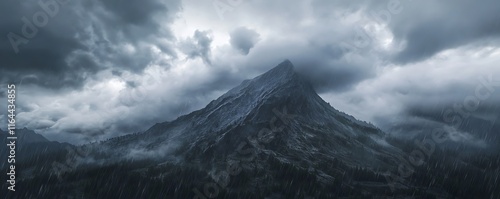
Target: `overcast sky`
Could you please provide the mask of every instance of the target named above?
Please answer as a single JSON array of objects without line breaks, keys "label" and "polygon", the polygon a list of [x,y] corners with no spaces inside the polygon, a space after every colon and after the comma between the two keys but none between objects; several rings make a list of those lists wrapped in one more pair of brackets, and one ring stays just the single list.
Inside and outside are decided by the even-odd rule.
[{"label": "overcast sky", "polygon": [[[424,126],[444,126],[450,118],[475,118],[480,126],[498,127],[500,92],[500,4],[497,0],[450,0],[446,1],[418,0],[349,1],[345,0],[167,0],[129,0],[125,3],[117,0],[61,0],[55,5],[53,0],[0,1],[0,100],[6,102],[6,83],[13,82],[17,84],[17,126],[33,129],[52,140],[82,143],[145,130],[155,123],[172,120],[181,115],[203,107],[209,102],[244,80],[259,75],[287,58],[312,81],[319,94],[334,107],[358,118],[375,124],[390,133],[411,134]],[[457,129],[456,139],[478,143],[482,138],[472,128]],[[3,130],[6,125],[6,106],[1,106],[0,119]],[[463,106],[464,100],[469,110],[453,109],[454,105]]]}]

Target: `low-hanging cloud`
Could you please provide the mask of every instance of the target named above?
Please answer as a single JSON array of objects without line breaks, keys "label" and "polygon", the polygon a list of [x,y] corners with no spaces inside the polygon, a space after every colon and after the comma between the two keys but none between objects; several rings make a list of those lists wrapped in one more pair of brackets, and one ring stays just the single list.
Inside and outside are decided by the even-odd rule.
[{"label": "low-hanging cloud", "polygon": [[210,31],[204,31],[196,30],[193,35],[192,38],[189,38],[184,41],[180,44],[180,50],[185,54],[186,54],[189,59],[201,58],[204,62],[210,65],[211,63],[210,57],[211,55],[211,44],[213,40]]},{"label": "low-hanging cloud", "polygon": [[254,30],[249,29],[245,27],[241,27],[237,28],[233,31],[230,34],[231,40],[230,38],[230,43],[232,47],[240,51],[242,54],[247,55],[259,40],[260,35]]}]

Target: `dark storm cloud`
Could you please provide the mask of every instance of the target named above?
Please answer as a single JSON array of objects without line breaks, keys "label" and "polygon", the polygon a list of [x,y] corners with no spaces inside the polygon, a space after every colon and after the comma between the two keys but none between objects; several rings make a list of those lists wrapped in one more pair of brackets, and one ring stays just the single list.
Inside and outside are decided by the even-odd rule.
[{"label": "dark storm cloud", "polygon": [[[33,13],[42,10],[40,7],[30,8],[26,8],[24,3],[15,1],[1,1],[0,6],[1,11],[0,14],[1,21],[0,34],[2,38],[0,41],[0,58],[1,72],[3,76],[1,83],[14,82],[19,82],[24,76],[34,74],[39,78],[44,79],[39,83],[43,86],[49,86],[60,87],[64,84],[74,85],[79,83],[72,80],[72,78],[66,78],[67,65],[64,59],[74,50],[82,49],[85,47],[81,43],[72,39],[70,34],[63,34],[68,32],[66,31],[61,32],[55,31],[49,31],[46,29],[54,28],[56,22],[47,25],[45,29],[34,26],[32,20]],[[12,32],[24,38],[22,32],[23,22],[21,19],[25,16],[29,21],[28,26],[36,28],[37,32],[36,36],[27,43],[19,45],[19,52],[16,53],[7,35]],[[96,66],[90,66],[89,69],[82,68],[85,70],[94,71]],[[37,1],[29,1],[33,5],[37,5]],[[27,29],[30,31],[36,30],[34,29]]]},{"label": "dark storm cloud", "polygon": [[389,28],[394,37],[394,42],[404,47],[393,55],[391,59],[394,63],[400,64],[404,64],[421,61],[433,56],[444,50],[450,49],[476,42],[496,40],[497,43],[500,35],[500,4],[496,0],[476,1],[465,0],[451,1],[439,1],[425,0],[421,1],[401,0],[367,1],[349,1],[335,0],[331,1],[323,0],[313,0],[311,5],[315,10],[317,15],[321,17],[342,18],[355,13],[362,13],[366,18]]},{"label": "dark storm cloud", "polygon": [[[425,61],[446,50],[457,49],[464,47],[471,49],[475,53],[479,53],[482,48],[489,46],[499,46],[500,31],[500,4],[496,1],[475,1],[459,0],[452,3],[441,1],[401,1],[403,10],[400,14],[383,15],[389,13],[384,3],[369,5],[366,10],[378,22],[387,25],[394,37],[394,43],[403,44],[402,50],[393,54],[391,59],[394,63],[407,65]],[[474,96],[475,87],[478,82],[470,79],[478,73],[487,74],[494,74],[492,79],[498,79],[498,70],[493,67],[494,62],[481,62],[479,57],[474,57],[469,53],[463,53],[470,59],[440,63],[433,67],[447,67],[448,73],[442,74],[455,76],[455,80],[449,88],[436,87],[436,82],[440,82],[442,77],[434,76],[431,84],[421,80],[420,85],[425,86],[426,90],[420,92],[416,91],[416,87],[404,89],[403,92],[395,91],[393,95],[404,95],[408,97],[402,98],[395,97],[403,107],[403,111],[392,116],[399,119],[389,119],[383,116],[377,117],[377,123],[389,132],[405,136],[426,135],[434,129],[452,126],[458,122],[457,128],[448,128],[453,137],[454,141],[480,146],[484,146],[481,142],[495,145],[499,143],[498,134],[495,130],[498,126],[498,106],[496,102],[500,97],[497,93],[485,100],[481,101],[477,109],[470,111],[464,110],[464,101],[468,98],[467,94]],[[478,69],[469,75],[465,74],[456,74],[459,70],[463,70],[469,67]],[[425,66],[430,73],[437,73],[432,68]],[[463,61],[467,61],[468,67],[461,66]],[[396,83],[407,84],[398,80],[391,82]]]},{"label": "dark storm cloud", "polygon": [[[407,136],[414,136],[420,133],[428,133],[434,129],[451,125],[442,115],[459,104],[463,104],[467,94],[474,94],[477,76],[493,73],[494,79],[498,79],[499,71],[494,66],[493,55],[473,56],[484,53],[484,48],[498,48],[500,35],[500,4],[496,1],[469,1],[465,0],[453,1],[408,1],[402,0],[380,1],[338,1],[314,0],[312,4],[318,17],[338,18],[356,21],[356,17],[351,17],[361,14],[366,19],[388,29],[393,37],[393,44],[400,47],[380,54],[388,64],[405,65],[404,67],[421,67],[423,71],[411,70],[392,77],[382,84],[373,87],[362,85],[375,91],[361,89],[357,91],[349,90],[350,94],[358,97],[348,97],[350,106],[361,106],[362,115],[372,115],[373,121],[389,132]],[[481,146],[481,142],[490,143],[498,142],[499,134],[494,130],[498,128],[499,109],[496,102],[500,97],[497,93],[486,100],[482,101],[478,109],[467,113],[460,125],[454,131],[456,141]],[[445,62],[434,62],[435,55],[446,50],[453,50],[444,57]],[[478,69],[473,72],[458,72],[469,67]],[[381,80],[388,77],[382,77],[385,72],[377,76],[367,76]],[[379,51],[376,45],[368,46],[375,52]],[[391,7],[398,8],[402,12],[391,12]],[[360,78],[353,83],[366,80],[366,78]],[[398,89],[387,89],[399,84]],[[353,26],[365,26],[362,23],[358,24],[354,23]],[[434,70],[443,66],[447,70]],[[442,78],[446,76],[453,76],[453,79]],[[412,66],[420,62],[424,62],[419,66]],[[483,59],[491,60],[486,62],[478,61]],[[416,79],[415,75],[419,75],[422,79]],[[430,78],[425,74],[434,74]],[[461,55],[469,58],[460,59]],[[362,105],[366,100],[371,102]],[[385,114],[394,110],[393,114]],[[349,51],[341,50],[344,54]],[[366,32],[373,35],[373,31]],[[453,116],[458,116],[455,111]],[[401,107],[401,112],[397,111]]]},{"label": "dark storm cloud", "polygon": [[112,75],[116,76],[120,76],[124,73],[123,72],[115,70],[112,70],[111,73]]},{"label": "dark storm cloud", "polygon": [[[482,147],[492,144],[497,145],[500,141],[497,130],[500,117],[499,106],[497,102],[500,97],[498,90],[500,86],[498,79],[500,72],[495,65],[496,61],[475,61],[475,68],[471,68],[469,63],[460,63],[469,58],[454,57],[455,61],[440,61],[436,63],[405,66],[400,67],[396,70],[386,72],[383,76],[363,83],[357,90],[351,91],[351,96],[348,103],[364,114],[372,115],[372,121],[384,130],[394,135],[409,138],[421,135],[429,135],[435,128],[446,129],[452,141]],[[446,68],[443,70],[434,70],[436,65]],[[498,60],[492,56],[490,59]]]},{"label": "dark storm cloud", "polygon": [[[162,59],[166,55],[176,57],[172,42],[175,40],[170,28],[177,12],[181,9],[179,0],[165,2],[157,0],[135,0],[124,2],[115,0],[107,1],[98,0],[82,1],[69,1],[65,4],[58,3],[52,4],[47,8],[42,5],[58,2],[50,0],[30,0],[22,2],[12,1],[0,1],[0,75],[0,85],[7,83],[16,83],[18,97],[16,103],[19,120],[19,124],[43,132],[52,139],[78,143],[85,138],[100,139],[114,134],[118,129],[131,123],[122,119],[115,119],[123,115],[123,105],[112,100],[113,94],[105,93],[116,90],[120,84],[109,85],[106,71],[110,71],[112,75],[120,76],[124,72],[141,75],[147,67],[153,64],[167,68],[170,66]],[[141,86],[141,82],[134,79],[125,79],[127,89]],[[47,21],[33,21],[33,16],[38,16],[37,20],[42,20],[47,15]],[[0,117],[4,117],[5,107],[1,107]],[[105,86],[104,91],[95,88],[100,85]],[[99,103],[108,103],[107,107],[101,107]],[[6,100],[4,95],[0,94],[0,98]],[[97,97],[101,102],[94,102]],[[119,131],[125,134],[129,131]],[[3,94],[5,89],[0,89]],[[64,101],[60,105],[59,100]]]},{"label": "dark storm cloud", "polygon": [[404,49],[394,56],[394,61],[398,63],[406,63],[424,60],[444,50],[454,48],[474,42],[485,40],[500,39],[500,4],[494,0],[479,1],[459,0],[457,1],[419,1],[406,4],[402,13],[392,17],[389,25],[397,41],[406,43]]},{"label": "dark storm cloud", "polygon": [[180,47],[183,52],[187,55],[189,59],[193,59],[199,57],[206,63],[210,65],[211,63],[210,57],[211,49],[211,44],[213,40],[210,31],[204,31],[196,30],[192,38],[189,38],[182,43]]},{"label": "dark storm cloud", "polygon": [[99,1],[103,4],[105,8],[115,15],[118,19],[122,21],[126,24],[131,24],[141,26],[146,23],[151,23],[151,19],[152,15],[156,12],[163,11],[168,11],[166,7],[162,4],[157,1],[153,0],[135,0],[127,1],[126,3],[120,0],[105,0]]},{"label": "dark storm cloud", "polygon": [[126,83],[127,87],[132,88],[136,88],[138,85],[138,83],[134,81],[126,81]]},{"label": "dark storm cloud", "polygon": [[[430,13],[424,12],[427,16],[417,17],[404,16],[404,19],[396,19],[392,28],[395,36],[398,40],[406,42],[406,48],[395,56],[395,61],[403,63],[423,60],[443,50],[456,47],[481,40],[496,39],[500,38],[500,13],[499,15],[500,5],[497,1],[480,1],[482,2],[462,0],[451,3],[439,2],[420,4],[411,10],[409,14],[416,14],[417,10],[432,6],[431,10],[438,9],[439,11]],[[406,25],[410,20],[413,24],[410,28]]]},{"label": "dark storm cloud", "polygon": [[[340,17],[342,13],[351,14],[366,7],[366,2],[332,1],[303,1],[291,3],[284,1],[270,1],[256,0],[237,8],[239,13],[230,13],[231,17],[226,17],[224,22],[238,28],[229,30],[229,42],[232,48],[241,54],[246,55],[243,62],[238,61],[238,70],[242,73],[257,75],[269,69],[285,59],[291,60],[301,73],[310,79],[318,92],[326,92],[331,91],[342,92],[351,88],[360,82],[376,75],[376,64],[388,56],[377,49],[379,44],[375,42],[367,41],[365,33],[361,34],[359,30],[366,24],[366,20],[358,22],[343,21]],[[223,54],[226,60],[237,60],[240,55],[227,56],[227,54]],[[217,65],[222,58],[215,58],[213,64]],[[350,8],[353,3],[357,7]],[[360,37],[366,40],[360,42]],[[316,12],[321,10],[325,12]],[[258,40],[259,44],[255,45]]]},{"label": "dark storm cloud", "polygon": [[[385,129],[403,128],[422,131],[422,126],[441,126],[440,113],[455,102],[464,99],[462,94],[474,90],[472,76],[466,67],[455,67],[463,62],[482,73],[500,74],[487,62],[498,63],[490,56],[462,59],[477,53],[485,46],[498,46],[498,16],[493,12],[499,8],[493,1],[476,2],[461,0],[452,2],[396,0],[378,1],[311,0],[290,2],[285,0],[268,1],[256,0],[232,6],[222,22],[210,1],[184,1],[181,9],[180,1],[140,0],[126,1],[109,0],[69,1],[27,44],[19,45],[19,53],[15,54],[6,36],[10,32],[21,34],[22,16],[30,17],[40,9],[35,1],[31,0],[31,5],[12,1],[0,2],[0,35],[4,37],[0,42],[1,84],[10,81],[23,81],[19,102],[20,124],[40,130],[46,128],[51,139],[78,142],[84,138],[103,139],[144,130],[155,123],[167,121],[202,107],[245,79],[252,78],[270,69],[286,59],[290,60],[301,74],[308,78],[321,96],[337,96],[324,99],[346,112],[354,114],[357,109]],[[443,50],[457,48],[442,62],[434,62],[432,57]],[[395,14],[389,12],[389,2],[401,2],[402,12]],[[477,110],[474,116],[484,118],[488,111]],[[474,52],[461,53],[465,45]],[[5,91],[0,88],[0,98],[5,98]],[[486,103],[491,103],[499,97],[493,97]],[[454,86],[444,88],[451,81]],[[461,128],[462,132],[469,132],[468,128]],[[59,88],[58,92],[47,92]],[[486,62],[479,65],[480,59]]]},{"label": "dark storm cloud", "polygon": [[[27,76],[34,77],[31,82],[39,86],[51,88],[74,87],[81,87],[90,78],[98,72],[108,68],[117,68],[125,70],[140,71],[147,66],[154,55],[146,46],[141,46],[138,42],[146,42],[153,36],[161,35],[172,38],[172,34],[168,31],[160,30],[159,26],[154,17],[160,12],[172,15],[179,9],[178,4],[172,2],[169,8],[155,0],[140,1],[134,0],[125,3],[118,1],[69,1],[65,4],[58,3],[54,0],[32,0],[23,2],[13,1],[0,1],[0,35],[4,38],[0,40],[0,71],[3,76],[0,83],[19,82]],[[134,58],[122,50],[122,43],[129,45],[138,52]],[[45,19],[39,16],[46,16],[45,21],[39,21]]]},{"label": "dark storm cloud", "polygon": [[231,46],[236,49],[240,51],[245,55],[249,54],[250,49],[254,47],[254,45],[258,42],[260,35],[254,30],[249,29],[245,27],[239,27],[230,33],[230,38],[231,36],[230,42]]}]

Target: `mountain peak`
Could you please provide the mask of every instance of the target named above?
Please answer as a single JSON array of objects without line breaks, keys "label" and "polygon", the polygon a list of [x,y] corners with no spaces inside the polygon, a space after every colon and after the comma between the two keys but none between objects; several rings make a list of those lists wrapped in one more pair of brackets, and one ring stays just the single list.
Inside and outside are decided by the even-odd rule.
[{"label": "mountain peak", "polygon": [[297,77],[294,66],[293,65],[289,60],[285,60],[267,72],[255,78],[259,80],[264,79],[269,79],[267,78],[274,79],[286,79],[290,78]]},{"label": "mountain peak", "polygon": [[303,86],[308,85],[307,81],[303,80],[300,76],[296,71],[293,65],[289,60],[285,60],[273,68],[259,76],[258,76],[253,79],[246,81],[236,89],[239,90],[243,87],[245,87],[248,89],[257,90],[265,93],[272,90],[276,90],[278,88],[282,89],[292,87],[297,85],[301,85]]},{"label": "mountain peak", "polygon": [[273,90],[279,87],[288,86],[293,83],[305,83],[299,76],[296,72],[294,66],[289,60],[285,60],[270,70],[252,79],[245,80],[242,84],[232,89],[227,93],[220,97],[224,98],[230,95],[238,95],[238,93],[247,91],[252,90],[255,92],[265,93],[271,90]]},{"label": "mountain peak", "polygon": [[[50,142],[50,141],[43,136],[37,133],[36,132],[25,127],[21,129],[20,128],[16,129],[15,128],[16,135],[20,141],[20,143],[27,143],[25,144],[31,143]],[[1,128],[0,131],[0,141],[1,139],[5,139],[9,136],[8,131],[10,130],[3,131]]]},{"label": "mountain peak", "polygon": [[274,71],[274,70],[282,72],[293,72],[295,71],[292,62],[287,59],[285,60],[276,66],[272,69],[269,71]]}]

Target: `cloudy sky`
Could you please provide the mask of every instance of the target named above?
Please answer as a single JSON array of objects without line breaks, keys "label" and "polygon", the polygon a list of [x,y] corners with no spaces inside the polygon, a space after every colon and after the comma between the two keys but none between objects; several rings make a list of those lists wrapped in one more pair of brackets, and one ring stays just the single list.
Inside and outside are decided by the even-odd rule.
[{"label": "cloudy sky", "polygon": [[[410,0],[353,1],[341,0],[182,0],[91,0],[84,1],[68,0],[6,0],[0,2],[0,100],[6,102],[7,83],[17,83],[17,126],[33,129],[52,140],[83,143],[145,130],[156,122],[168,121],[202,107],[242,81],[265,72],[285,59],[289,59],[306,76],[311,79],[318,93],[334,107],[358,118],[375,124],[392,134],[411,135],[438,126],[452,126],[457,123],[454,140],[476,143],[489,139],[481,131],[492,131],[499,128],[500,107],[500,2],[493,0],[474,1],[470,0],[439,1],[429,0],[414,1]],[[2,129],[6,126],[6,106],[0,106],[0,118]]]}]

